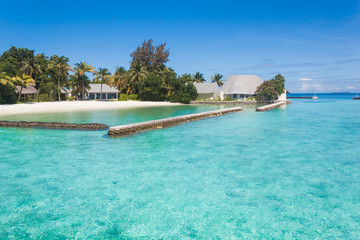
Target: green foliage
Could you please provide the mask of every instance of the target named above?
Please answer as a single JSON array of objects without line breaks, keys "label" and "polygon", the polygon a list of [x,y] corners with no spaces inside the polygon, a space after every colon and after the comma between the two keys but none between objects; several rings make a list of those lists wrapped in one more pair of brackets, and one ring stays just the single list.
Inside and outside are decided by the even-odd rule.
[{"label": "green foliage", "polygon": [[166,45],[166,43],[161,44],[157,46],[153,46],[153,41],[154,40],[150,39],[148,41],[144,41],[141,46],[138,46],[136,50],[132,53],[129,55],[132,57],[131,66],[135,65],[133,64],[138,64],[145,67],[149,70],[156,69],[164,65],[168,60],[169,54],[169,49],[165,49]]},{"label": "green foliage", "polygon": [[26,98],[26,102],[51,102],[55,101],[56,97],[52,94],[37,94],[39,95],[29,96]]},{"label": "green foliage", "polygon": [[15,91],[15,87],[8,85],[1,85],[0,83],[0,104],[12,104],[17,102],[17,99]]},{"label": "green foliage", "polygon": [[177,79],[177,87],[173,95],[170,96],[170,102],[178,102],[188,104],[191,102],[189,101],[195,100],[198,94],[197,95],[197,91],[195,87],[192,83],[186,83]]},{"label": "green foliage", "polygon": [[271,81],[265,81],[257,88],[256,93],[256,100],[260,102],[264,102],[276,100],[278,98],[278,94],[276,90],[275,89],[274,83]]},{"label": "green foliage", "polygon": [[161,79],[159,75],[154,72],[152,72],[140,83],[139,90],[139,97],[141,100],[150,101],[165,101],[166,99],[166,94],[167,92],[163,85],[162,79]]},{"label": "green foliage", "polygon": [[280,74],[278,74],[273,78],[269,80],[272,81],[276,92],[277,92],[279,96],[283,93],[284,93],[285,87],[285,78]]},{"label": "green foliage", "polygon": [[196,72],[193,76],[193,82],[198,83],[202,83],[206,81],[205,78],[204,78],[202,73],[198,72]]},{"label": "green foliage", "polygon": [[70,65],[68,64],[69,60],[67,57],[62,56],[60,57],[56,55],[53,55],[50,59],[48,66],[48,70],[50,71],[52,79],[54,79],[55,82],[56,80],[57,86],[58,100],[61,101],[61,89],[68,84],[69,71],[73,71]]},{"label": "green foliage", "polygon": [[279,96],[280,95],[284,92],[285,88],[285,79],[280,73],[273,78],[268,81],[262,82],[264,83],[259,86],[258,87],[256,93],[256,100],[262,102],[277,100]]},{"label": "green foliage", "polygon": [[216,74],[213,76],[211,78],[212,81],[210,82],[217,83],[217,84],[220,88],[223,84],[224,83],[222,79],[223,78],[223,74],[222,76],[219,72],[218,74]]},{"label": "green foliage", "polygon": [[123,101],[134,100],[138,100],[138,94],[129,94],[131,95],[123,94],[119,94],[119,101]]},{"label": "green foliage", "polygon": [[187,83],[193,83],[193,79],[191,74],[187,73],[184,74],[179,77],[182,81],[183,81]]},{"label": "green foliage", "polygon": [[21,69],[22,67],[22,61],[23,61],[28,58],[34,58],[34,51],[26,48],[19,48],[12,46],[9,50],[4,52],[0,57],[0,72],[6,72],[9,76],[13,77],[22,73]]}]

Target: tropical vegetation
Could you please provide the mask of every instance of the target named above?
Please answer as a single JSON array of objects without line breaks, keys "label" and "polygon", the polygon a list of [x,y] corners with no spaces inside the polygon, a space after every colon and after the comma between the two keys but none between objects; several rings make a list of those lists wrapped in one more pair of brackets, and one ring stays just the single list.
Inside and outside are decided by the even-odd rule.
[{"label": "tropical vegetation", "polygon": [[[66,100],[64,92],[72,94],[74,100],[85,100],[86,93],[90,88],[90,83],[100,83],[102,92],[102,85],[107,84],[118,89],[120,92],[121,99],[134,99],[134,96],[141,100],[162,101],[181,102],[186,103],[197,98],[196,90],[193,83],[199,83],[206,82],[206,80],[201,72],[197,72],[193,74],[187,73],[179,75],[171,68],[166,65],[169,60],[170,50],[166,48],[166,43],[155,45],[151,38],[137,47],[130,55],[131,59],[129,69],[122,66],[117,67],[112,75],[108,68],[101,67],[96,70],[94,66],[84,61],[71,65],[68,57],[58,55],[48,56],[44,53],[36,55],[34,50],[30,50],[26,48],[18,48],[13,46],[8,50],[2,53],[0,57],[0,103],[15,103],[21,101],[30,101],[31,99],[35,101],[59,101]],[[39,95],[21,99],[22,90],[29,86],[33,86],[38,90]],[[211,80],[221,86],[223,83],[221,74],[215,74]],[[100,99],[102,99],[102,94],[100,94]]]},{"label": "tropical vegetation", "polygon": [[277,100],[280,95],[285,92],[285,79],[280,73],[273,78],[267,81],[265,81],[259,86],[258,87],[256,91],[256,100],[262,102]]}]

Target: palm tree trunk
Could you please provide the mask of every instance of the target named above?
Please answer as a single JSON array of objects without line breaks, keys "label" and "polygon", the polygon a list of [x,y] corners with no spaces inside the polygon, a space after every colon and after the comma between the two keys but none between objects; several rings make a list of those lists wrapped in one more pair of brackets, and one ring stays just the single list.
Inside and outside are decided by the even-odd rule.
[{"label": "palm tree trunk", "polygon": [[83,102],[85,98],[84,95],[84,91],[85,93],[84,88],[84,82],[85,78],[83,76],[82,87],[82,100]]},{"label": "palm tree trunk", "polygon": [[60,98],[61,93],[60,86],[60,80],[58,80],[58,99],[60,103],[61,101],[61,96]]},{"label": "palm tree trunk", "polygon": [[101,83],[101,87],[100,100],[102,100],[102,80]]},{"label": "palm tree trunk", "polygon": [[22,84],[19,92],[18,101],[19,103],[22,93],[23,87]]}]

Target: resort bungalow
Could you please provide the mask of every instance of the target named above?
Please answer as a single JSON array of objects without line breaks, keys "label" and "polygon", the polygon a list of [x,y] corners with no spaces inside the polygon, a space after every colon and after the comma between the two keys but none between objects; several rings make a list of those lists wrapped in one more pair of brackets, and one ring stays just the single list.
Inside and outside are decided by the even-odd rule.
[{"label": "resort bungalow", "polygon": [[221,90],[221,97],[222,99],[226,98],[237,99],[244,99],[249,97],[256,96],[255,92],[256,92],[258,86],[262,84],[264,81],[257,76],[255,75],[231,75],[226,81],[222,87]]},{"label": "resort bungalow", "polygon": [[[110,86],[106,84],[102,84],[102,100],[118,100],[118,95],[119,91],[113,87],[110,87]],[[85,95],[85,99],[88,100],[98,100],[100,99],[101,89],[101,84],[89,84],[90,86],[90,88]]]},{"label": "resort bungalow", "polygon": [[220,92],[217,83],[194,83],[194,85],[197,91],[198,95],[197,99],[215,99],[220,97]]},{"label": "resort bungalow", "polygon": [[16,86],[16,90],[15,90],[17,94],[19,94],[21,90],[21,94],[23,97],[25,101],[26,99],[26,98],[30,96],[34,96],[38,94],[39,94],[39,92],[35,87],[35,86],[31,84],[31,85],[28,86],[21,89],[21,86]]}]

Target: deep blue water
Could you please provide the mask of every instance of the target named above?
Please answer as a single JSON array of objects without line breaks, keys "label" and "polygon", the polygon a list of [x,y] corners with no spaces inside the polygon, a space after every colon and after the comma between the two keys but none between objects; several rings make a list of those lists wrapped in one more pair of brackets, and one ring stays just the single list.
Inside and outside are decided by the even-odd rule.
[{"label": "deep blue water", "polygon": [[[283,108],[260,113],[249,107],[245,111],[183,124],[169,128],[146,132],[123,138],[108,138],[105,131],[82,131],[0,128],[0,239],[38,238],[49,239],[115,239],[162,238],[189,239],[193,238],[306,239],[360,239],[360,101],[352,100],[352,95],[318,95],[319,99],[292,99],[292,103]],[[52,114],[45,114],[5,117],[11,119],[80,122],[99,122],[115,125],[214,109],[219,107],[179,106],[142,109]]]}]

